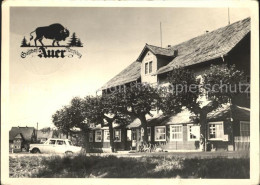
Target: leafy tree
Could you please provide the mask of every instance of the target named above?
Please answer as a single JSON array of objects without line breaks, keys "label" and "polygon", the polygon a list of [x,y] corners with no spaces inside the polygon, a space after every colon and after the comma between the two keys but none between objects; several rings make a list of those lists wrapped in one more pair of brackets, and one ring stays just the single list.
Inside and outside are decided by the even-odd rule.
[{"label": "leafy tree", "polygon": [[72,35],[68,44],[68,46],[73,47],[73,46],[77,46],[78,40],[78,38],[76,36],[75,31]]},{"label": "leafy tree", "polygon": [[[168,80],[170,84],[170,90],[174,90],[165,96],[164,107],[168,107],[166,111],[171,112],[173,111],[171,109],[175,110],[177,104],[184,106],[194,113],[199,116],[200,123],[201,127],[201,133],[203,137],[204,141],[204,150],[206,150],[207,136],[207,117],[208,113],[220,107],[224,104],[231,102],[233,96],[239,93],[239,83],[243,78],[243,72],[236,70],[235,66],[229,66],[225,65],[219,66],[214,66],[212,65],[209,70],[207,70],[200,80],[196,77],[195,73],[187,69],[183,68],[174,68],[172,72],[168,76]],[[223,84],[229,86],[225,89],[223,89]],[[229,91],[229,87],[233,87],[233,91]]]},{"label": "leafy tree", "polygon": [[144,129],[144,139],[143,141],[145,144],[148,143],[147,124],[146,114],[147,115],[153,116],[151,113],[152,109],[156,108],[160,101],[160,97],[157,90],[148,84],[141,84],[136,83],[135,85],[128,87],[123,88],[125,89],[119,89],[114,92],[119,99],[120,101],[119,108],[121,113],[129,116],[132,118],[136,118],[140,120],[142,128]]},{"label": "leafy tree", "polygon": [[25,37],[24,37],[21,44],[21,47],[26,47],[30,45],[28,43],[27,45],[27,41]]},{"label": "leafy tree", "polygon": [[69,114],[69,106],[62,106],[64,107],[57,111],[56,112],[52,117],[52,121],[57,128],[63,133],[67,135],[67,139],[68,138],[68,134],[70,130],[72,127],[71,123],[70,125]]},{"label": "leafy tree", "polygon": [[42,128],[40,131],[44,133],[52,131],[51,130],[51,128],[49,127],[44,127],[46,128]]},{"label": "leafy tree", "polygon": [[[72,133],[71,129],[75,128],[80,128],[82,133],[85,133],[82,135],[87,136],[89,129],[89,124],[86,119],[86,115],[84,111],[84,100],[78,97],[76,97],[72,99],[69,106],[65,106],[61,109],[56,112],[52,117],[52,120],[55,126],[62,131],[62,132],[67,134],[67,139],[69,133]],[[85,146],[87,149],[88,145],[88,141],[87,137],[83,140],[85,140]]]},{"label": "leafy tree", "polygon": [[92,123],[101,124],[102,127],[108,124],[110,136],[110,144],[112,151],[113,152],[114,152],[114,148],[113,123],[115,122],[119,124],[124,124],[128,123],[129,119],[128,117],[122,114],[119,110],[120,100],[116,95],[116,94],[111,93],[113,94],[104,94],[101,96],[94,97],[90,96],[85,97],[85,113],[88,120]]}]

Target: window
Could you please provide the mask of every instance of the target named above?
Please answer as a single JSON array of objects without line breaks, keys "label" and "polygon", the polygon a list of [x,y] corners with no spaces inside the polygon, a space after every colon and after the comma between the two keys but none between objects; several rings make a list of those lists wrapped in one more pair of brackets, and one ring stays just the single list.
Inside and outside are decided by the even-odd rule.
[{"label": "window", "polygon": [[152,61],[150,61],[149,64],[149,73],[152,73]]},{"label": "window", "polygon": [[95,142],[101,142],[102,140],[102,131],[100,130],[96,130],[95,133]]},{"label": "window", "polygon": [[56,140],[50,140],[49,143],[50,145],[54,145]]},{"label": "window", "polygon": [[132,134],[131,130],[127,130],[127,141],[131,141],[132,140],[132,136],[131,138]]},{"label": "window", "polygon": [[188,141],[199,140],[200,138],[200,126],[196,125],[187,125],[188,133]]},{"label": "window", "polygon": [[57,145],[66,145],[65,142],[66,141],[61,140],[57,140]]},{"label": "window", "polygon": [[93,132],[90,132],[89,135],[89,142],[93,142]]},{"label": "window", "polygon": [[145,74],[152,73],[152,61],[148,62],[146,62],[145,65]]},{"label": "window", "polygon": [[145,63],[145,74],[148,74],[148,63]]},{"label": "window", "polygon": [[240,135],[243,136],[250,136],[250,122],[246,121],[240,121]]},{"label": "window", "polygon": [[166,127],[164,126],[159,126],[155,127],[155,141],[166,141]]},{"label": "window", "polygon": [[110,135],[109,130],[104,130],[104,142],[110,142]]},{"label": "window", "polygon": [[119,129],[115,129],[114,132],[114,142],[121,142],[121,130]]},{"label": "window", "polygon": [[[151,141],[151,127],[147,127],[148,141]],[[145,129],[141,128],[141,141],[145,140],[144,139],[144,130]]]},{"label": "window", "polygon": [[208,128],[209,134],[208,133],[209,139],[210,140],[223,140],[224,138],[224,133],[223,122],[209,122]]},{"label": "window", "polygon": [[170,140],[173,141],[181,141],[183,140],[182,129],[183,131],[182,127],[183,129],[182,125],[171,125],[170,128]]}]

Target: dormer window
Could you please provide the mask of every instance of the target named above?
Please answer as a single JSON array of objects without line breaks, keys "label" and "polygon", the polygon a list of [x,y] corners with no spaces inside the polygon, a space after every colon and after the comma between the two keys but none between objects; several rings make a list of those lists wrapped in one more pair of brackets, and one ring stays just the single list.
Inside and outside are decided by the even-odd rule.
[{"label": "dormer window", "polygon": [[145,74],[148,74],[152,73],[152,61],[148,62],[146,62],[145,65]]}]

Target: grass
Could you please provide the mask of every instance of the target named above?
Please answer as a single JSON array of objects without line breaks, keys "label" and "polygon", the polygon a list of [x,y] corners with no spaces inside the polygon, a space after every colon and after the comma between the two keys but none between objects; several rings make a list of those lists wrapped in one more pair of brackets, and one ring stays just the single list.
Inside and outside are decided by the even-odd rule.
[{"label": "grass", "polygon": [[242,179],[249,178],[249,158],[235,158],[231,159],[225,158],[210,158],[206,159],[196,158],[185,158],[170,156],[148,156],[136,158],[126,157],[118,157],[110,155],[111,156],[48,156],[50,157],[37,156],[10,157],[10,177],[16,177],[59,178],[90,178],[94,177],[101,178],[227,178],[236,179],[240,178]]}]

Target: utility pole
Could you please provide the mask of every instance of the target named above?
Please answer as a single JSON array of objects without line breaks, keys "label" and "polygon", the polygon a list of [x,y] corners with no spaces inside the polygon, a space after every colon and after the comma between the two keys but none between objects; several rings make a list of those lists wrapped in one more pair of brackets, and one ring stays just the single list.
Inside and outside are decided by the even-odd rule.
[{"label": "utility pole", "polygon": [[230,25],[230,18],[229,7],[228,10],[228,25]]},{"label": "utility pole", "polygon": [[160,36],[161,46],[162,48],[162,30],[161,21],[160,23]]}]

